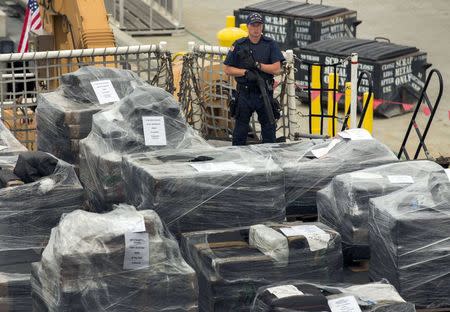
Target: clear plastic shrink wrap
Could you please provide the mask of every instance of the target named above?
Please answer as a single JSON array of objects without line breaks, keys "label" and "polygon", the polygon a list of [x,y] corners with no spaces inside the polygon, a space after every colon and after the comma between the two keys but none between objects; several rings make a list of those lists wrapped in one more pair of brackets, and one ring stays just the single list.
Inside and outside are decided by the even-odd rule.
[{"label": "clear plastic shrink wrap", "polygon": [[40,254],[48,239],[51,228],[57,224],[61,215],[77,209],[84,203],[84,192],[72,166],[65,162],[56,158],[49,154],[41,152],[26,152],[20,154],[17,161],[5,176],[7,168],[0,170],[0,180],[5,181],[8,176],[8,183],[0,189],[0,272],[29,273],[31,262],[40,260]]},{"label": "clear plastic shrink wrap", "polygon": [[[112,204],[125,201],[124,185],[121,174],[121,166],[122,156],[133,153],[145,152],[169,148],[180,149],[195,146],[209,146],[185,121],[181,114],[179,105],[172,95],[160,88],[149,86],[137,88],[129,95],[109,109],[98,113],[93,116],[93,124],[91,133],[80,144],[80,178],[94,207],[102,209],[109,209]],[[154,133],[147,133],[147,143],[144,133],[148,130],[155,131],[159,142],[152,141]],[[146,121],[145,128],[143,121],[145,117]],[[157,129],[149,129],[154,126]]]},{"label": "clear plastic shrink wrap", "polygon": [[302,281],[291,281],[284,282],[262,287],[258,291],[252,306],[251,312],[282,312],[345,311],[380,312],[416,312],[414,304],[406,302],[398,293],[394,287],[385,281],[359,285],[332,284],[324,285],[313,284]]},{"label": "clear plastic shrink wrap", "polygon": [[18,154],[21,152],[27,151],[26,147],[22,145],[6,127],[3,123],[4,122],[0,121],[0,156],[13,156]]},{"label": "clear plastic shrink wrap", "polygon": [[446,308],[450,307],[450,182],[449,178],[450,172],[442,172],[433,174],[428,185],[414,185],[382,197],[370,199],[369,232],[371,254],[369,275],[372,279],[387,278],[397,289],[403,298],[414,303],[419,307],[432,309],[441,307]]},{"label": "clear plastic shrink wrap", "polygon": [[31,295],[30,274],[6,273],[0,273],[0,311],[5,312],[27,312],[31,311],[32,304],[31,299]]},{"label": "clear plastic shrink wrap", "polygon": [[137,211],[133,206],[119,204],[111,212],[100,214],[78,210],[64,216],[57,227],[52,229],[50,240],[43,253],[41,262],[33,263],[32,285],[33,311],[87,311],[91,312],[110,311],[124,312],[149,311],[197,311],[198,291],[195,271],[184,261],[176,241],[167,230],[156,213],[150,210]]},{"label": "clear plastic shrink wrap", "polygon": [[[53,92],[45,93],[39,93],[37,97],[37,142],[38,150],[48,152],[78,167],[79,161],[79,141],[84,138],[90,133],[92,124],[92,115],[101,110],[107,108],[133,91],[138,86],[145,84],[133,71],[102,67],[83,67],[76,71],[63,75],[59,89]],[[94,87],[102,93],[97,97]],[[116,93],[111,96],[111,92]]]},{"label": "clear plastic shrink wrap", "polygon": [[368,259],[370,255],[368,232],[369,199],[382,196],[420,182],[425,189],[432,174],[442,172],[443,168],[434,162],[424,160],[422,161],[408,161],[390,164],[339,175],[334,178],[329,185],[317,193],[317,201],[319,221],[338,231],[342,235],[344,257],[348,260]]},{"label": "clear plastic shrink wrap", "polygon": [[340,282],[342,278],[342,264],[341,241],[339,234],[325,225],[318,223],[308,223],[295,222],[291,223],[270,223],[230,229],[212,230],[183,233],[181,239],[181,248],[186,260],[197,272],[199,284],[199,311],[249,311],[254,297],[259,287],[273,283],[291,279],[298,279],[323,283]]},{"label": "clear plastic shrink wrap", "polygon": [[122,172],[126,187],[126,191],[129,201],[141,209],[154,209],[175,235],[182,232],[231,227],[246,226],[261,222],[272,221],[283,221],[285,217],[285,196],[283,171],[274,162],[270,157],[263,157],[249,150],[235,147],[223,147],[212,149],[201,149],[167,150],[129,155],[123,158]]},{"label": "clear plastic shrink wrap", "polygon": [[286,186],[287,216],[317,216],[316,193],[330,182],[336,175],[398,161],[394,153],[386,146],[375,139],[365,129],[352,129],[339,133],[335,139],[324,141],[316,140],[284,145],[274,144],[268,144],[252,147],[261,153],[272,153],[275,161],[279,163],[285,174]]}]

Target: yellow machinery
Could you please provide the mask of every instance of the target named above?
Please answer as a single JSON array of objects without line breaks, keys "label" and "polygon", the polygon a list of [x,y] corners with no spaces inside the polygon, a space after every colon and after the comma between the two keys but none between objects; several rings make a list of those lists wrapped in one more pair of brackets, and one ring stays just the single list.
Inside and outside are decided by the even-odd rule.
[{"label": "yellow machinery", "polygon": [[63,50],[91,48],[115,47],[115,42],[114,35],[109,25],[107,13],[103,0],[39,0],[39,2],[44,30],[54,36],[55,50]]},{"label": "yellow machinery", "polygon": [[231,47],[231,46],[236,40],[247,36],[248,32],[244,29],[246,29],[246,25],[239,28],[235,27],[235,17],[233,16],[227,16],[226,19],[226,27],[218,32],[217,34],[217,38],[219,42],[219,45],[225,47]]}]

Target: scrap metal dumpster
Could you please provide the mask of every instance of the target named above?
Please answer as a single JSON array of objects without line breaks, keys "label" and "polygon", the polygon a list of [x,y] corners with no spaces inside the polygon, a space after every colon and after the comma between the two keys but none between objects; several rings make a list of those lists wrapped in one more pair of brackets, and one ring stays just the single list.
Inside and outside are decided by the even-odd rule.
[{"label": "scrap metal dumpster", "polygon": [[[390,117],[410,111],[417,101],[417,97],[424,85],[426,74],[426,69],[432,65],[427,62],[427,54],[415,47],[400,45],[385,41],[361,39],[333,39],[320,42],[311,43],[304,48],[294,49],[294,53],[305,63],[297,65],[296,79],[302,87],[308,88],[309,72],[309,67],[306,63],[313,63],[329,65],[341,62],[353,53],[358,53],[359,61],[359,72],[366,71],[371,75],[373,83],[374,101],[375,112],[386,117]],[[339,77],[339,92],[344,93],[345,82],[350,81],[350,62],[337,65],[337,73]],[[322,84],[325,89],[328,84],[328,74],[334,71],[332,66],[324,66],[322,78]],[[365,92],[369,90],[369,83],[368,79],[362,79],[358,92]]]},{"label": "scrap metal dumpster", "polygon": [[262,14],[264,18],[264,34],[269,37],[273,38],[279,45],[282,50],[291,49],[295,47],[303,47],[312,42],[329,39],[338,38],[352,38],[356,37],[356,26],[362,22],[357,20],[357,12],[344,8],[295,1],[283,0],[266,0],[234,11],[237,24],[245,23],[248,15],[253,12],[258,12]]}]

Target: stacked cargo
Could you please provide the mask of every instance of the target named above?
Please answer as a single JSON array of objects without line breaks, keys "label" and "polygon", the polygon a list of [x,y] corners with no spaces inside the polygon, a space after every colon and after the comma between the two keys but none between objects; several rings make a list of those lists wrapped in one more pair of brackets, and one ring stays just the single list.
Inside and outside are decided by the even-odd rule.
[{"label": "stacked cargo", "polygon": [[[411,110],[412,105],[416,104],[417,98],[411,94],[419,94],[424,84],[426,76],[426,69],[431,65],[427,63],[427,54],[414,47],[399,45],[384,41],[360,39],[335,39],[312,43],[301,49],[294,49],[294,53],[304,62],[299,65],[296,78],[301,86],[307,88],[311,80],[309,64],[327,64],[324,68],[321,83],[323,88],[326,89],[329,81],[328,75],[333,72],[333,64],[337,64],[338,83],[339,93],[344,94],[345,82],[350,81],[350,62],[344,62],[353,53],[358,53],[359,71],[364,71],[370,74],[373,83],[374,103],[375,112],[388,118]],[[366,76],[361,82],[358,92],[369,92],[369,81]]]},{"label": "stacked cargo", "polygon": [[336,176],[329,185],[317,193],[317,203],[319,220],[337,231],[342,235],[344,257],[349,260],[369,259],[370,254],[368,233],[369,199],[382,196],[415,184],[421,184],[425,189],[431,174],[442,172],[442,167],[432,161],[411,161],[395,163],[353,172]]},{"label": "stacked cargo", "polygon": [[273,223],[265,225],[261,224],[248,227],[183,233],[181,240],[182,251],[189,264],[195,269],[198,275],[199,287],[199,311],[248,311],[258,288],[273,283],[288,280],[293,278],[324,283],[339,282],[342,277],[342,265],[341,240],[339,234],[320,223],[310,223],[306,225],[299,223]]},{"label": "stacked cargo", "polygon": [[26,147],[21,144],[5,126],[0,120],[0,156],[12,156],[17,155],[21,152],[27,151]]},{"label": "stacked cargo", "polygon": [[174,234],[178,234],[182,232],[250,225],[256,222],[275,221],[282,221],[285,217],[284,176],[282,170],[270,158],[261,156],[249,150],[232,147],[202,149],[167,150],[148,153],[136,154],[124,157],[122,171],[129,200],[133,204],[146,209],[154,209],[168,225]]},{"label": "stacked cargo", "polygon": [[177,242],[173,239],[155,212],[150,210],[137,211],[134,207],[121,204],[109,213],[99,214],[78,210],[66,215],[52,232],[49,243],[43,253],[41,262],[33,264],[32,283],[33,311],[115,311],[119,312],[134,311],[197,311],[197,282],[195,272],[182,258]]},{"label": "stacked cargo", "polygon": [[32,305],[31,297],[30,274],[4,273],[0,273],[0,311],[5,312],[30,312]]},{"label": "stacked cargo", "polygon": [[147,85],[143,87],[137,87],[134,91],[119,102],[107,109],[94,115],[91,133],[80,144],[80,178],[87,192],[89,201],[96,209],[105,210],[110,209],[112,204],[125,201],[125,192],[121,172],[122,155],[172,148],[186,148],[194,146],[209,146],[186,122],[181,114],[179,106],[172,95],[162,89]]},{"label": "stacked cargo", "polygon": [[37,99],[37,142],[38,150],[48,152],[78,167],[79,163],[79,141],[84,138],[90,133],[92,124],[92,115],[103,109],[107,108],[120,99],[131,93],[136,87],[145,84],[137,75],[130,71],[104,67],[83,67],[75,72],[62,75],[60,88],[56,91],[47,93],[39,93]]},{"label": "stacked cargo", "polygon": [[386,281],[360,285],[323,285],[311,284],[299,281],[293,281],[285,283],[270,285],[259,289],[251,309],[252,312],[272,312],[281,311],[286,312],[303,311],[307,312],[318,311],[337,311],[398,312],[416,312],[414,304],[406,302],[398,293],[393,286],[385,282]]},{"label": "stacked cargo", "polygon": [[70,212],[80,207],[84,200],[84,192],[72,166],[46,153],[40,152],[25,152],[16,157],[0,157],[2,164],[0,180],[2,185],[0,189],[0,257],[0,272],[15,273],[20,273],[24,275],[16,276],[7,275],[4,281],[10,291],[4,295],[3,300],[8,302],[9,308],[16,312],[12,307],[24,305],[28,307],[19,311],[30,311],[30,293],[26,294],[26,285],[24,286],[22,291],[16,291],[22,284],[29,284],[29,276],[32,262],[39,261],[43,249],[48,240],[51,228],[57,224],[62,214]]},{"label": "stacked cargo", "polygon": [[345,8],[335,7],[304,2],[285,0],[267,0],[259,3],[252,4],[241,9],[234,11],[235,16],[238,24],[242,23],[246,23],[246,19],[249,14],[254,12],[258,12],[262,14],[264,18],[264,35],[274,39],[279,45],[282,50],[291,49],[295,47],[303,47],[312,42],[329,39],[338,38],[352,38],[356,36],[356,26],[361,22],[357,20],[357,12]]},{"label": "stacked cargo", "polygon": [[376,140],[366,131],[362,129],[353,129],[339,133],[335,139],[326,141],[309,141],[285,145],[286,147],[280,148],[276,145],[264,145],[252,147],[261,153],[272,154],[275,161],[281,165],[285,175],[287,208],[285,213],[289,216],[317,216],[316,193],[330,182],[337,175],[389,163],[398,162],[397,158],[388,147]]},{"label": "stacked cargo", "polygon": [[432,309],[437,308],[448,308],[450,304],[450,182],[450,173],[441,172],[434,174],[427,185],[414,185],[387,195],[370,200],[369,233],[371,253],[370,268],[369,274],[372,279],[387,278],[405,299],[414,303],[419,307]]}]

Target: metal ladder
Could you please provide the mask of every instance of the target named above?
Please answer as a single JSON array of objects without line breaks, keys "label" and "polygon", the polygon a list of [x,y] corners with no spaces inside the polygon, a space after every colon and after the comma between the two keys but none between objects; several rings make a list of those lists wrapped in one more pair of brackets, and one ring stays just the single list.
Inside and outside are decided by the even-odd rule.
[{"label": "metal ladder", "polygon": [[[415,107],[413,114],[398,154],[399,159],[404,155],[407,160],[412,160],[408,152],[407,153],[406,145],[410,137],[411,131],[413,127],[419,139],[419,143],[413,158],[415,160],[417,159],[423,147],[425,155],[428,159],[433,159],[429,152],[425,142],[426,137],[440,102],[443,92],[443,79],[440,71],[436,69],[432,69],[428,75],[424,86],[421,92],[416,106]],[[423,102],[427,105],[431,112],[424,130],[422,134],[416,122],[416,118],[421,106],[422,102]],[[427,94],[427,90],[431,80],[433,74],[436,74],[439,84],[439,90],[438,95],[434,104],[432,104]]]}]

